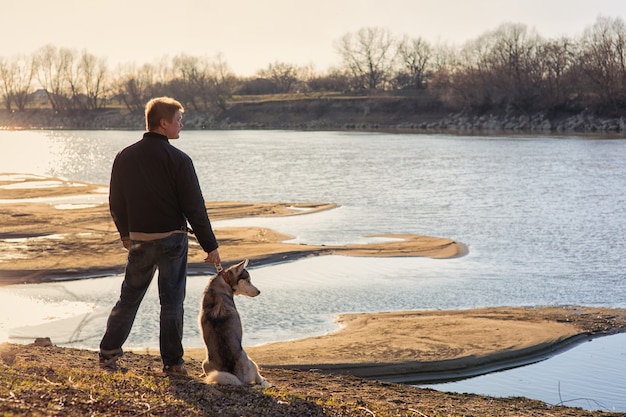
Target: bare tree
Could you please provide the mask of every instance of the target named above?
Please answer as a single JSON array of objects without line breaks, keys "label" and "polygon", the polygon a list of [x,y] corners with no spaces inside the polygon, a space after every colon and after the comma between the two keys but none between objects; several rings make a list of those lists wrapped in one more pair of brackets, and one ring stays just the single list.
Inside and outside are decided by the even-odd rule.
[{"label": "bare tree", "polygon": [[32,84],[34,76],[34,66],[32,56],[18,55],[9,60],[0,58],[0,77],[2,84],[2,88],[5,107],[8,111],[13,111],[13,104],[18,111],[23,111],[27,104],[32,91]]},{"label": "bare tree", "polygon": [[585,31],[582,41],[580,60],[585,74],[591,82],[591,94],[597,94],[601,102],[606,103],[614,108],[626,105],[626,26],[622,18],[615,18],[599,17],[594,25]]},{"label": "bare tree", "polygon": [[571,77],[578,53],[576,44],[570,39],[562,36],[561,38],[544,42],[540,47],[538,64],[541,66],[542,78],[542,96],[545,106],[549,108],[562,105],[567,101],[569,94],[576,91],[575,84]]},{"label": "bare tree", "polygon": [[499,93],[502,98],[508,97],[507,101],[518,109],[527,111],[533,108],[540,96],[541,78],[540,48],[542,41],[541,37],[533,30],[528,30],[524,24],[503,24],[495,31],[496,43],[492,55],[496,78],[499,82],[500,89]]},{"label": "bare tree", "polygon": [[326,73],[317,75],[313,74],[308,78],[307,83],[309,89],[314,92],[342,92],[350,90],[351,81],[351,77],[344,69],[333,68]]},{"label": "bare tree", "polygon": [[151,98],[155,83],[155,67],[150,64],[145,64],[138,68],[133,64],[118,68],[118,75],[114,84],[114,89],[116,98],[126,105],[127,109],[131,112],[142,112],[147,101]]},{"label": "bare tree", "polygon": [[299,81],[297,76],[298,72],[298,68],[294,65],[278,61],[273,63],[269,64],[267,68],[259,71],[258,74],[261,77],[266,78],[272,81],[276,87],[278,93],[290,93],[295,85]]},{"label": "bare tree", "polygon": [[220,53],[215,58],[211,65],[212,74],[210,87],[209,91],[211,95],[212,105],[220,111],[226,111],[228,102],[231,99],[237,83],[237,79],[230,69],[224,58]]},{"label": "bare tree", "polygon": [[84,93],[86,108],[92,110],[98,109],[104,107],[106,103],[106,91],[108,87],[106,83],[107,71],[108,73],[106,62],[103,58],[99,58],[85,51],[81,51],[79,67],[80,73],[80,78],[82,85],[82,89]]},{"label": "bare tree", "polygon": [[341,57],[345,68],[352,74],[357,88],[373,91],[380,89],[384,90],[393,70],[396,55],[394,38],[388,30],[375,27],[361,28],[357,33],[346,33],[335,46]]},{"label": "bare tree", "polygon": [[187,55],[178,55],[173,61],[174,76],[171,82],[176,85],[177,94],[186,105],[198,111],[217,110],[221,111],[226,110],[228,101],[232,96],[236,80],[222,56],[218,55],[213,59],[205,57],[201,58]]},{"label": "bare tree", "polygon": [[208,106],[208,96],[206,96],[208,76],[207,63],[205,59],[201,59],[197,57],[184,54],[173,57],[172,63],[173,69],[175,75],[173,81],[177,88],[177,98],[187,107],[197,110],[202,110]]},{"label": "bare tree", "polygon": [[65,64],[62,70],[62,80],[64,87],[62,91],[64,97],[63,104],[64,110],[71,111],[84,110],[84,106],[82,98],[83,96],[81,89],[82,86],[80,82],[81,74],[80,62],[78,59],[78,55],[77,51],[65,48],[62,48],[57,52]]},{"label": "bare tree", "polygon": [[412,86],[415,90],[420,90],[426,88],[426,79],[428,66],[433,53],[432,48],[428,42],[421,38],[409,39],[406,35],[399,42],[397,48],[398,57],[401,67],[399,74],[396,77],[401,85]]},{"label": "bare tree", "polygon": [[2,82],[2,94],[5,107],[10,113],[12,109],[12,105],[13,75],[12,70],[7,62],[4,58],[0,58],[0,78]]},{"label": "bare tree", "polygon": [[432,71],[427,88],[429,93],[442,104],[447,107],[456,109],[463,106],[464,102],[458,100],[459,96],[454,80],[456,73],[460,71],[461,67],[459,60],[459,52],[458,47],[445,43],[440,43],[433,46],[430,60],[430,64]]},{"label": "bare tree", "polygon": [[50,44],[39,49],[35,54],[36,76],[37,80],[46,93],[53,110],[58,111],[64,111],[69,100],[68,91],[66,87],[67,74],[72,71],[68,68],[72,64],[71,60],[73,56],[68,49],[58,49]]},{"label": "bare tree", "polygon": [[497,99],[496,86],[493,79],[494,73],[493,63],[489,56],[495,45],[495,38],[492,33],[486,33],[474,40],[469,41],[459,50],[455,72],[448,71],[449,78],[448,85],[452,88],[448,90],[449,97],[454,106],[466,109],[477,109],[481,111],[491,108]]},{"label": "bare tree", "polygon": [[470,107],[482,112],[495,108],[500,109],[510,107],[519,111],[530,111],[539,101],[543,74],[540,60],[542,40],[536,33],[527,30],[523,24],[504,24],[493,31],[487,32],[476,39],[465,44],[460,53],[459,69],[454,72],[453,83],[456,87],[456,92],[462,97],[466,107]]}]

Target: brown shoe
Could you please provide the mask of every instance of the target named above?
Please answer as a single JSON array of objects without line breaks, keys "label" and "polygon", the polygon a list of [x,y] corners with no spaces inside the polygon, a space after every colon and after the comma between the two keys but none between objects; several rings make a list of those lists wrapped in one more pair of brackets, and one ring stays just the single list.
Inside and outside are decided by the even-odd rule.
[{"label": "brown shoe", "polygon": [[110,356],[105,355],[99,352],[99,367],[104,370],[111,372],[115,372],[118,368],[117,365],[117,361],[122,355],[121,351],[118,353],[116,353]]},{"label": "brown shoe", "polygon": [[178,365],[167,365],[163,367],[163,371],[166,375],[173,376],[185,376],[189,375],[183,363]]}]

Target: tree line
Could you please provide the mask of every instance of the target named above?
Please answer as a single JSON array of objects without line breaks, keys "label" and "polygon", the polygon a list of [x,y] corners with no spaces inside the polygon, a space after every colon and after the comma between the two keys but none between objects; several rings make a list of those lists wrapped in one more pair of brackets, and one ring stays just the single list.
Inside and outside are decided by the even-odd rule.
[{"label": "tree line", "polygon": [[482,113],[505,110],[523,113],[540,112],[592,112],[611,116],[626,108],[626,25],[621,18],[600,17],[577,38],[565,37],[547,39],[523,24],[505,23],[460,46],[431,43],[420,37],[396,36],[388,29],[368,27],[346,34],[336,41],[334,48],[340,59],[340,66],[321,72],[284,62],[273,62],[252,77],[240,77],[232,72],[221,55],[209,58],[181,54],[171,58],[164,57],[152,63],[123,65],[112,71],[105,60],[88,52],[46,45],[31,54],[0,58],[0,99],[7,111],[23,111],[29,108],[50,107],[57,112],[73,112],[103,109],[115,104],[124,106],[131,112],[142,111],[146,101],[154,96],[167,95],[176,96],[188,109],[218,113],[227,109],[234,98],[255,95],[307,93],[356,95],[398,95],[416,98],[436,109]]}]

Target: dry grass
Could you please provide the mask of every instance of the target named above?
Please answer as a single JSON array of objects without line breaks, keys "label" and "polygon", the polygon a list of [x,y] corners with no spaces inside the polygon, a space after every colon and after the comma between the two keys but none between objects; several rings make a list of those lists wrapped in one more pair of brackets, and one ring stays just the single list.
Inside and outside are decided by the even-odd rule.
[{"label": "dry grass", "polygon": [[151,355],[128,353],[120,360],[121,370],[114,373],[102,372],[97,365],[97,354],[92,351],[46,346],[4,344],[0,345],[0,415],[4,417],[13,416],[289,416],[329,416],[368,417],[417,416],[421,417],[460,416],[625,416],[620,413],[606,413],[549,405],[538,401],[521,398],[500,399],[466,394],[448,394],[404,385],[371,381],[344,375],[331,375],[314,372],[271,369],[262,369],[263,374],[274,385],[270,389],[206,385],[200,378],[200,362],[192,360],[187,362],[191,377],[169,378],[162,375],[160,358]]}]

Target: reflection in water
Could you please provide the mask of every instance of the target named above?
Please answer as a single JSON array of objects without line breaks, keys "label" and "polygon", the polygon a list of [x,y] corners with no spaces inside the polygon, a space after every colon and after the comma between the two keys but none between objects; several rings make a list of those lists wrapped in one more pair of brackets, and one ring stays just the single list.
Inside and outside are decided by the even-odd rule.
[{"label": "reflection in water", "polygon": [[72,329],[78,329],[78,326],[63,326],[63,322],[67,321],[74,322],[79,315],[92,313],[94,308],[93,304],[77,300],[66,299],[65,297],[53,301],[48,296],[45,289],[41,293],[38,289],[31,294],[31,290],[35,290],[34,285],[28,290],[24,291],[25,286],[0,287],[0,303],[3,312],[0,316],[0,342],[8,341],[15,342],[31,342],[37,337],[48,337],[50,332],[63,337],[54,340],[60,344],[68,343],[74,338]]},{"label": "reflection in water", "polygon": [[469,392],[501,397],[520,396],[538,399],[553,405],[560,404],[568,406],[611,411],[626,411],[626,386],[621,380],[626,373],[626,333],[594,339],[542,362],[512,370],[490,374],[451,383],[424,385],[423,386],[441,391],[458,392]]}]

